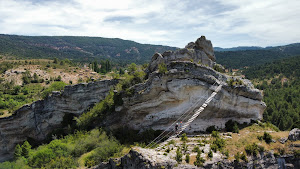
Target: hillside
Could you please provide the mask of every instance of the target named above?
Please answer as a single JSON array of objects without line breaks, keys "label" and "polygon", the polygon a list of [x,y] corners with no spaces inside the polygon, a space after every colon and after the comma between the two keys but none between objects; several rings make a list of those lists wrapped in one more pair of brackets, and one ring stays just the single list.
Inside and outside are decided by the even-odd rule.
[{"label": "hillside", "polygon": [[1,34],[0,37],[0,56],[14,56],[20,58],[55,58],[53,57],[62,58],[66,58],[79,61],[92,61],[102,59],[110,59],[116,61],[128,63],[134,62],[139,63],[144,63],[149,61],[154,52],[162,52],[168,50],[175,50],[175,47],[171,47],[158,45],[142,44],[137,43],[132,41],[113,38],[90,37],[68,36],[28,36],[6,35]]},{"label": "hillside", "polygon": [[245,47],[231,48],[221,51],[217,48],[216,52],[215,53],[217,60],[217,62],[223,65],[227,68],[242,68],[246,66],[249,67],[249,66],[262,65],[262,64],[271,62],[276,60],[279,59],[291,56],[299,55],[300,53],[300,43],[294,43],[296,44],[292,44],[284,46],[270,47],[258,49],[259,48],[253,47],[254,48],[249,47],[249,48]]},{"label": "hillside", "polygon": [[271,122],[282,130],[286,130],[291,129],[296,127],[300,129],[300,109],[299,105],[300,99],[299,97],[300,93],[300,66],[300,56],[296,56],[294,57],[286,58],[259,66],[250,67],[249,69],[244,70],[245,76],[255,82],[258,88],[264,91],[264,100],[268,106],[264,113],[264,120]]}]

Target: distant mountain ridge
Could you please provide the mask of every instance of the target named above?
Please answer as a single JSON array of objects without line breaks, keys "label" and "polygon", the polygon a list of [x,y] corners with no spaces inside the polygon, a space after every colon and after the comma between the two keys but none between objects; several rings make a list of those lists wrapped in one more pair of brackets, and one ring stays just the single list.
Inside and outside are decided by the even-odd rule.
[{"label": "distant mountain ridge", "polygon": [[[141,44],[133,41],[116,38],[89,37],[79,36],[28,36],[8,35],[0,34],[0,55],[9,56],[16,56],[20,58],[52,58],[56,57],[61,59],[66,58],[78,61],[83,61],[88,62],[103,59],[109,59],[117,63],[126,64],[134,62],[138,64],[148,63],[156,52],[162,53],[169,50],[174,51],[179,48],[169,46],[146,44]],[[264,48],[255,46],[244,46],[229,48],[214,47],[215,55],[217,59],[217,63],[221,64],[228,68],[242,68],[246,66],[250,66],[259,65],[290,56],[300,55],[300,43],[289,44],[289,45],[273,47],[268,47]]]},{"label": "distant mountain ridge", "polygon": [[[300,55],[300,43],[296,43],[287,45],[283,46],[269,47],[264,48],[256,47],[244,47],[230,48],[225,50],[227,51],[215,51],[216,59],[217,57],[217,62],[223,65],[228,68],[242,68],[246,66],[249,67],[249,66],[262,65],[262,64],[271,62],[279,59],[288,57],[293,56]],[[222,50],[220,49],[216,48],[218,49],[216,50]],[[249,50],[244,50],[247,49]]]},{"label": "distant mountain ridge", "polygon": [[7,35],[0,34],[0,55],[7,55],[20,57],[41,58],[52,58],[56,57],[61,58],[65,58],[82,61],[92,61],[96,59],[109,59],[120,62],[127,62],[144,63],[149,61],[155,52],[163,52],[169,50],[175,50],[178,48],[172,47],[159,45],[143,44],[137,43],[133,41],[114,38],[90,37],[68,36],[29,36]]}]

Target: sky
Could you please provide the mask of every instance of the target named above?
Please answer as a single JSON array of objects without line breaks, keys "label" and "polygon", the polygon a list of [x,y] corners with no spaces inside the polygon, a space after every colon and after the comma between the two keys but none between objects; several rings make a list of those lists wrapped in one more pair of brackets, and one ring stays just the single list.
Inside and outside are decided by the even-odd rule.
[{"label": "sky", "polygon": [[51,36],[88,36],[97,37],[118,38],[135,41],[140,43],[157,44],[179,47],[183,47],[189,42],[194,41],[202,35],[212,41],[213,46],[223,47],[250,46],[275,46],[293,43],[300,42],[300,0],[118,0],[120,1],[112,0],[0,0],[0,34],[9,34],[38,36],[42,35]]}]

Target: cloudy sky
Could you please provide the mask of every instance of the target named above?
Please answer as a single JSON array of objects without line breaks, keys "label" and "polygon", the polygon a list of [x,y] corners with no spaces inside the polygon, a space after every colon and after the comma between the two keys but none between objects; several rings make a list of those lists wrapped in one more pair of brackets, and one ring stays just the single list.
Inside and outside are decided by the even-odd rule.
[{"label": "cloudy sky", "polygon": [[224,47],[243,46],[273,46],[286,44],[300,42],[300,0],[117,0],[10,0],[0,0],[0,34],[35,35],[50,35],[95,36],[100,37],[119,38],[133,40],[142,43],[159,44],[180,47],[184,47],[189,41],[194,41],[203,34],[211,40],[214,46]]}]

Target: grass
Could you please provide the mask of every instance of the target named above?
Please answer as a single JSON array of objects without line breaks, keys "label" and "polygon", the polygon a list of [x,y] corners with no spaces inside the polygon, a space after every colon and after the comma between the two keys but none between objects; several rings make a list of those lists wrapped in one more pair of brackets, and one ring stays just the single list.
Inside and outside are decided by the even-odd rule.
[{"label": "grass", "polygon": [[[239,134],[235,133],[232,133],[232,139],[227,139],[225,149],[229,150],[229,159],[232,160],[234,159],[234,155],[239,152],[243,152],[245,146],[253,143],[257,143],[259,145],[264,147],[266,151],[270,150],[274,150],[275,154],[276,152],[278,153],[280,149],[285,149],[287,154],[292,152],[290,151],[289,150],[289,145],[292,143],[289,141],[286,142],[288,143],[282,144],[276,140],[283,137],[288,137],[289,132],[287,131],[282,131],[276,132],[271,128],[267,127],[265,128],[255,124],[253,125],[245,128],[241,130]],[[264,141],[259,141],[257,137],[258,136],[262,136],[264,133],[264,131],[274,131],[269,133],[277,143],[272,143],[268,144]]]}]

